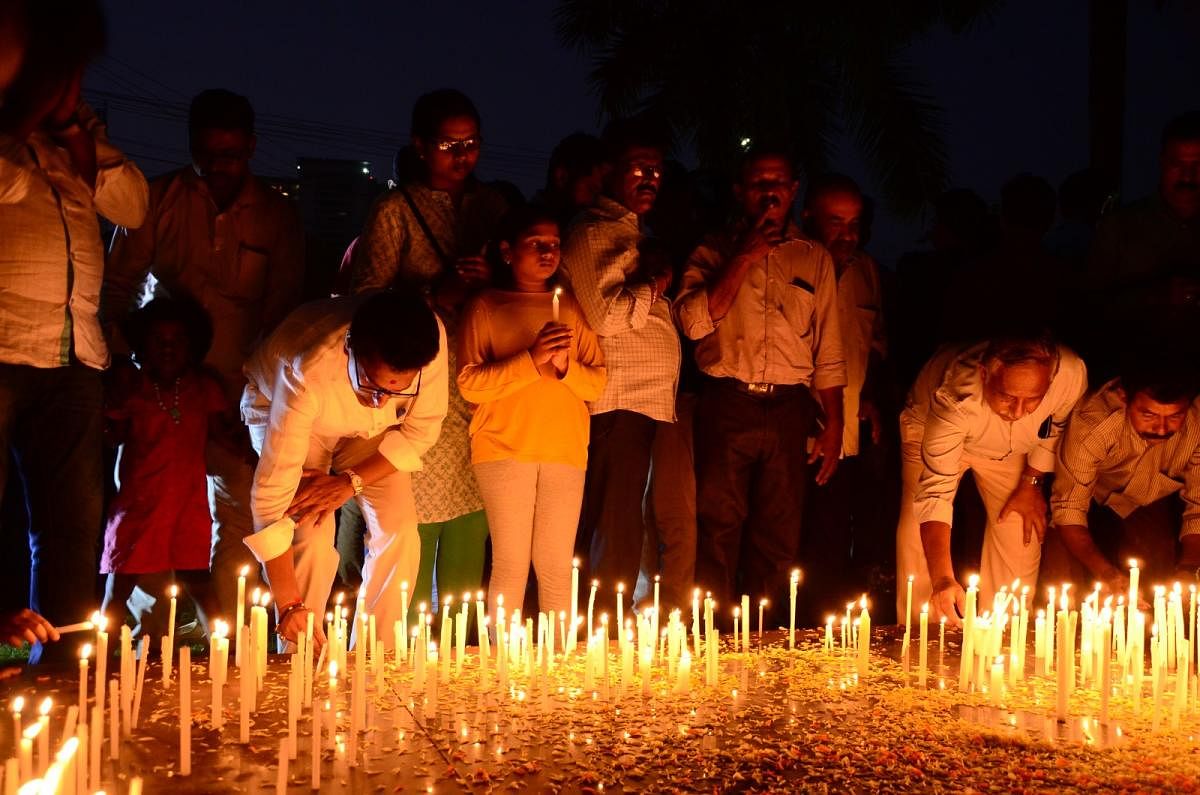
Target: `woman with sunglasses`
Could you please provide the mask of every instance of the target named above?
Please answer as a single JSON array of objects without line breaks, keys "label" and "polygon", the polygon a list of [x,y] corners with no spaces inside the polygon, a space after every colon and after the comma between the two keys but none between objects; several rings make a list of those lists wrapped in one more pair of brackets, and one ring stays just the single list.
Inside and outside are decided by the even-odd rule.
[{"label": "woman with sunglasses", "polygon": [[[413,157],[406,159],[391,190],[375,202],[352,260],[351,285],[354,293],[400,285],[414,285],[423,288],[447,330],[451,372],[455,369],[454,354],[458,315],[470,294],[489,283],[491,268],[482,255],[508,205],[500,194],[474,177],[482,146],[480,115],[470,99],[456,90],[444,89],[425,94],[414,104],[411,127]],[[410,582],[413,617],[419,604],[478,590],[482,584],[488,528],[482,502],[471,470],[468,431],[471,409],[451,382],[447,416],[437,443],[423,456],[423,467],[412,476],[421,547],[421,566],[415,582]],[[361,521],[351,505],[342,515],[339,531],[339,548],[343,556],[343,573],[354,554],[349,543],[361,537]]]}]

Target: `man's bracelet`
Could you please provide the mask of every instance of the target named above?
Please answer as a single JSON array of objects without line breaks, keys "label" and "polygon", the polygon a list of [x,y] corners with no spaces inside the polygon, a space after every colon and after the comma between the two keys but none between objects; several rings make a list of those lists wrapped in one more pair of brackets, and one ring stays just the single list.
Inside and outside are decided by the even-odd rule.
[{"label": "man's bracelet", "polygon": [[276,621],[277,631],[282,627],[286,620],[293,612],[307,610],[302,600],[296,600],[282,608]]}]

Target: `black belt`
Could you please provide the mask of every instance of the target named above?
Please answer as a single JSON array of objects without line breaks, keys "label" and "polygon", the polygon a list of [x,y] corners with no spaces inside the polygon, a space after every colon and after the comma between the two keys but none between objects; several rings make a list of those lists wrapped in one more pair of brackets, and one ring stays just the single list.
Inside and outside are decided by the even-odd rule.
[{"label": "black belt", "polygon": [[732,388],[739,392],[755,398],[772,398],[792,395],[808,388],[804,384],[781,384],[746,382],[733,378],[717,378],[712,380],[718,384]]}]

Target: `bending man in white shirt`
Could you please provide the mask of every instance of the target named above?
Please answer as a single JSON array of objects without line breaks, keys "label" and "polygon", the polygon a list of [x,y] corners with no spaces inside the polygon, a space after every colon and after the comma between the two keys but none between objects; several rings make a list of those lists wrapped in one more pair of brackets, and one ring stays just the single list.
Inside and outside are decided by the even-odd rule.
[{"label": "bending man in white shirt", "polygon": [[415,583],[421,552],[409,474],[421,467],[421,456],[436,440],[447,409],[447,370],[445,330],[418,293],[389,291],[361,297],[334,299],[307,304],[293,312],[247,362],[242,414],[260,457],[250,495],[255,531],[245,543],[265,566],[277,611],[280,637],[291,643],[304,627],[308,610],[323,614],[336,575],[338,555],[334,546],[334,511],[353,496],[359,502],[367,524],[366,558],[363,570],[365,607],[377,617],[378,636],[389,651],[393,646],[393,624],[399,619],[401,582]]},{"label": "bending man in white shirt", "polygon": [[913,614],[928,600],[932,617],[946,616],[950,625],[957,625],[965,608],[965,593],[953,570],[950,547],[953,501],[963,474],[971,469],[986,509],[987,519],[980,570],[980,605],[989,605],[996,590],[1016,579],[1031,587],[1036,584],[1048,508],[1041,488],[1045,474],[1053,469],[1057,442],[1073,406],[1086,389],[1086,370],[1079,356],[1049,339],[1006,339],[941,349],[920,372],[900,418],[902,449],[902,490],[897,542],[897,616],[904,620],[907,576],[913,576]]}]

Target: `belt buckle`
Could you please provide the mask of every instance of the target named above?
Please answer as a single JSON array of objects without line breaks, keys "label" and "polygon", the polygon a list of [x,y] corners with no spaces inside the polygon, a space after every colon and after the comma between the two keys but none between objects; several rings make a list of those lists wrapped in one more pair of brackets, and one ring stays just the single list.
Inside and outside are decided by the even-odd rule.
[{"label": "belt buckle", "polygon": [[748,392],[755,395],[768,395],[772,393],[774,384],[768,383],[763,383],[757,382],[751,383],[747,382],[746,387]]}]

